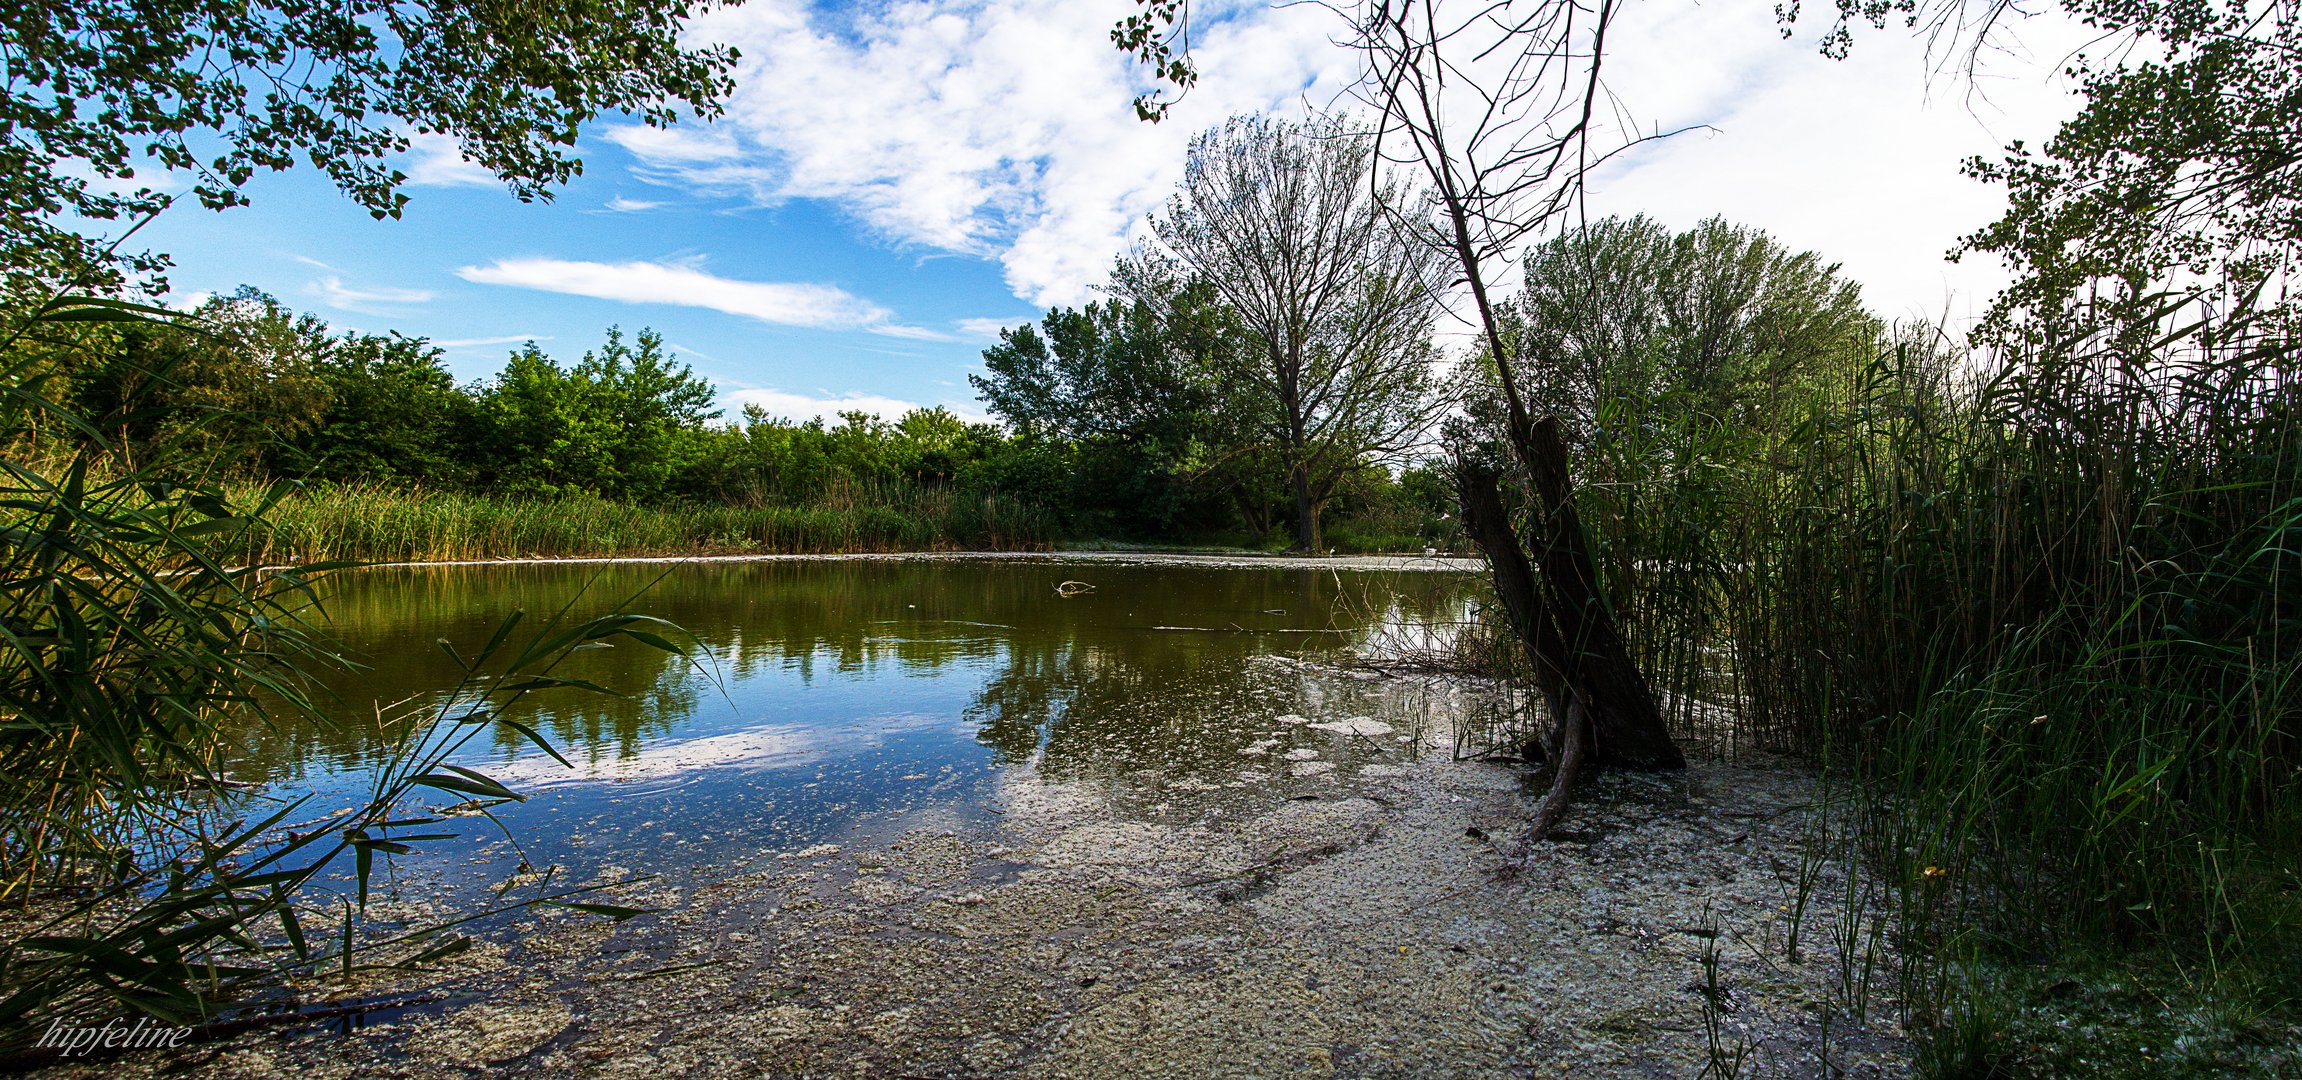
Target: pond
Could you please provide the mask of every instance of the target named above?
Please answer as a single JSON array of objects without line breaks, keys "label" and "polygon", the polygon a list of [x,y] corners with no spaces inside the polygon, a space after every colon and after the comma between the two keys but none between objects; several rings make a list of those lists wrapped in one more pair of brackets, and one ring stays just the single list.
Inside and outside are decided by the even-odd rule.
[{"label": "pond", "polygon": [[541,697],[531,722],[573,765],[563,766],[510,733],[457,759],[531,797],[494,811],[511,836],[473,816],[458,837],[391,868],[400,881],[485,884],[531,858],[591,875],[602,868],[650,873],[705,864],[733,867],[815,845],[926,828],[978,829],[1027,803],[1017,791],[1050,783],[1083,790],[1127,816],[1223,815],[1229,794],[1263,803],[1433,750],[1418,737],[1430,711],[1407,687],[1335,675],[1356,654],[1442,638],[1466,613],[1468,577],[1455,571],[1099,561],[893,558],[375,568],[338,577],[326,593],[326,627],[357,668],[327,679],[335,722],[250,726],[230,774],[275,796],[314,795],[296,816],[312,819],[360,801],[386,748],[374,736],[377,707],[442,692],[458,674],[439,641],[474,651],[511,610],[582,617],[629,609],[674,621],[704,646],[695,664],[629,645],[578,657],[568,671],[624,694],[614,698],[563,690]]},{"label": "pond", "polygon": [[[235,769],[267,798],[312,793],[299,819],[359,803],[385,747],[358,733],[377,703],[437,694],[457,673],[436,640],[471,650],[507,613],[645,611],[681,623],[702,643],[699,671],[639,645],[585,654],[579,673],[628,697],[564,696],[528,716],[572,764],[506,738],[462,760],[531,796],[497,810],[518,845],[476,814],[448,817],[456,839],[380,862],[365,925],[372,939],[455,921],[473,934],[437,962],[364,972],[356,986],[372,1007],[339,1028],[251,1032],[201,1059],[218,1075],[904,1075],[1129,1076],[1697,1075],[1724,1036],[1764,1048],[1761,1065],[1831,1059],[1847,1075],[1899,1076],[1904,1052],[1892,1034],[1831,1023],[1816,1010],[1871,953],[1859,936],[1808,932],[1795,961],[1776,949],[1798,898],[1851,895],[1835,859],[1801,879],[1816,787],[1804,771],[1699,760],[1682,772],[1591,776],[1550,843],[1519,847],[1542,772],[1453,750],[1488,739],[1517,698],[1486,679],[1360,659],[1447,645],[1477,595],[1475,567],[1404,560],[1230,560],[1065,555],[378,568],[338,578],[328,599],[333,630],[364,667],[334,679],[339,724],[248,728]],[[511,899],[598,885],[590,898],[647,914],[620,922],[549,905],[482,922],[493,885]],[[1702,1002],[1733,1006],[1723,1035]]]}]

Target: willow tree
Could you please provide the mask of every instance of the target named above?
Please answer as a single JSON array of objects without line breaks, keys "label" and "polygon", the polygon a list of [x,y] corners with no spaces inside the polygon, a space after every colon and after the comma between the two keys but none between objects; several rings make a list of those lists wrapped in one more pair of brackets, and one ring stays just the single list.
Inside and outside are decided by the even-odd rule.
[{"label": "willow tree", "polygon": [[1439,357],[1431,341],[1442,262],[1437,251],[1417,235],[1419,194],[1375,176],[1374,141],[1337,118],[1294,124],[1261,115],[1237,117],[1193,140],[1181,186],[1151,225],[1161,249],[1135,255],[1137,261],[1172,259],[1185,276],[1205,284],[1235,316],[1250,345],[1223,355],[1235,366],[1223,375],[1240,390],[1230,407],[1255,409],[1263,444],[1276,450],[1295,508],[1297,549],[1320,549],[1319,515],[1343,478],[1366,463],[1399,458],[1421,443],[1446,405],[1438,390]]}]

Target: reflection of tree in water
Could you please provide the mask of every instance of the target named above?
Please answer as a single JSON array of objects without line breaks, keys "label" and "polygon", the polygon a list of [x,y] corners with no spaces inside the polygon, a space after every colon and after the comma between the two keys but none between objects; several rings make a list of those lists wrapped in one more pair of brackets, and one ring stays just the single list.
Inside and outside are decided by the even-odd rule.
[{"label": "reflection of tree in water", "polygon": [[1169,633],[1114,649],[1111,642],[1046,641],[1015,649],[1007,670],[988,681],[965,717],[980,726],[978,741],[994,748],[1005,763],[1020,763],[1039,754],[1038,769],[1052,776],[1115,775],[1146,768],[1168,773],[1200,772],[1210,765],[1237,766],[1239,749],[1256,739],[1287,700],[1292,684],[1250,664],[1250,656],[1270,650],[1254,635],[1231,633]]},{"label": "reflection of tree in water", "polygon": [[[521,718],[546,735],[566,758],[579,765],[636,756],[647,737],[665,733],[696,708],[703,684],[687,660],[658,650],[626,644],[611,650],[599,650],[576,658],[584,663],[568,665],[567,674],[616,690],[623,696],[561,691],[539,695],[533,719]],[[516,733],[499,726],[494,731],[495,748],[507,757],[528,749],[528,744]]]},{"label": "reflection of tree in water", "polygon": [[996,751],[1002,764],[1017,764],[1028,760],[1069,707],[1076,687],[1085,682],[1079,651],[1066,644],[1050,644],[1037,648],[1014,648],[1007,669],[987,682],[963,717],[979,727],[977,740]]},{"label": "reflection of tree in water", "polygon": [[[977,738],[1011,765],[1038,757],[1038,768],[1052,776],[1116,775],[1144,768],[1179,774],[1237,770],[1240,749],[1262,736],[1274,714],[1299,707],[1299,681],[1281,669],[1252,662],[1260,654],[1332,658],[1377,639],[1421,642],[1463,618],[1465,589],[1455,576],[1425,573],[1343,576],[1313,572],[1289,575],[1291,631],[1323,626],[1351,631],[1333,634],[1254,633],[1230,619],[1211,619],[1200,609],[1196,631],[1151,630],[1146,622],[1120,630],[1080,628],[1074,633],[1019,636],[1010,644],[1005,670],[988,681],[965,714],[978,728]],[[1259,592],[1234,603],[1205,605],[1210,609],[1264,613],[1273,595]],[[1278,630],[1268,618],[1256,629]],[[1245,582],[1258,575],[1234,571]]]},{"label": "reflection of tree in water", "polygon": [[[251,723],[243,729],[240,774],[249,779],[295,777],[315,763],[363,765],[378,748],[374,707],[439,692],[455,682],[456,667],[434,643],[444,639],[472,651],[514,607],[530,612],[523,634],[564,607],[571,619],[630,609],[666,618],[691,632],[709,650],[721,681],[739,700],[748,682],[786,703],[827,672],[867,678],[946,674],[954,664],[1001,668],[968,711],[985,741],[1010,761],[1027,759],[1045,743],[1045,768],[1127,770],[1233,756],[1253,723],[1269,717],[1246,659],[1256,651],[1321,652],[1346,646],[1345,635],[1228,632],[1362,627],[1379,622],[1454,617],[1464,594],[1452,575],[1015,563],[857,560],[651,565],[380,568],[340,577],[327,600],[330,628],[361,669],[332,679],[334,723]],[[623,700],[570,692],[538,701],[544,731],[573,759],[621,756],[675,727],[719,689],[665,653],[629,645],[576,656],[562,672],[632,694]],[[1059,597],[1053,585],[1068,578],[1089,580],[1095,592]],[[1193,626],[1225,633],[1157,631],[1158,626]]]}]

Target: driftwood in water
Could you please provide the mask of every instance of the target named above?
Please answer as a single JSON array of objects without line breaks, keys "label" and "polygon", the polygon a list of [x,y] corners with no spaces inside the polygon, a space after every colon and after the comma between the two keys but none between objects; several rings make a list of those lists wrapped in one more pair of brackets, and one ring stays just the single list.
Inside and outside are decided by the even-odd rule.
[{"label": "driftwood in water", "polygon": [[1549,704],[1554,727],[1543,748],[1554,767],[1553,785],[1536,813],[1530,844],[1557,822],[1584,762],[1638,769],[1684,768],[1685,758],[1671,738],[1650,688],[1636,665],[1606,603],[1571,496],[1567,453],[1554,418],[1510,425],[1515,452],[1525,466],[1536,503],[1529,517],[1536,548],[1531,563],[1501,501],[1499,471],[1463,456],[1456,461],[1456,477],[1465,530],[1490,561],[1496,590],[1512,628],[1527,650],[1539,690]]}]

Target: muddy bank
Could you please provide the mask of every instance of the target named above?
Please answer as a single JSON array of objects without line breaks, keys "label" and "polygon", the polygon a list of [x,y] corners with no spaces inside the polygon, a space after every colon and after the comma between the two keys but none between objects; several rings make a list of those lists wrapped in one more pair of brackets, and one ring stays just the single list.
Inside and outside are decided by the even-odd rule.
[{"label": "muddy bank", "polygon": [[[560,911],[502,928],[444,972],[362,985],[363,998],[437,989],[447,1002],[374,1019],[354,1031],[273,1030],[182,1053],[51,1070],[49,1076],[1064,1076],[1697,1076],[1709,1058],[1701,985],[1705,947],[1716,952],[1723,1042],[1752,1047],[1743,1075],[1824,1075],[1820,1017],[1840,971],[1826,935],[1811,924],[1799,963],[1787,960],[1781,937],[1810,780],[1789,770],[1704,764],[1674,776],[1603,776],[1525,875],[1509,875],[1489,836],[1508,840],[1530,806],[1517,768],[1449,760],[1443,733],[1395,731],[1366,717],[1276,715],[1229,774],[1152,780],[1148,788],[1009,777],[994,825],[959,829],[927,818],[896,831],[663,877],[620,898],[663,910],[619,925]],[[1848,1076],[1901,1076],[1899,1040],[1876,1020],[1867,1031],[1840,1016],[1831,1026],[1828,1062]]]}]

